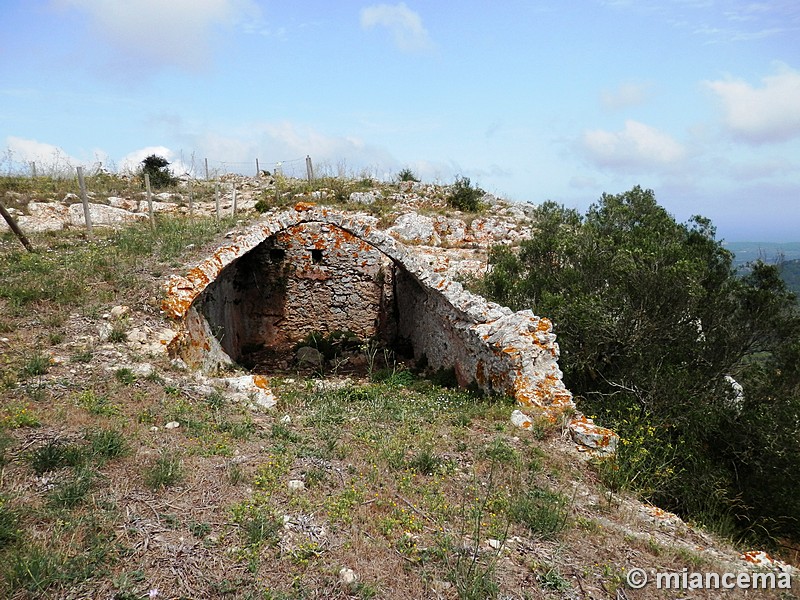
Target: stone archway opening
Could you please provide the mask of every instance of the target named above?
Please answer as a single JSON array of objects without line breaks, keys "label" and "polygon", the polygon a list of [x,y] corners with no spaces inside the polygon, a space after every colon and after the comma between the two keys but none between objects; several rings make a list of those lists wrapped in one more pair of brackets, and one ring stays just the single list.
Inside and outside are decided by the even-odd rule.
[{"label": "stone archway opening", "polygon": [[194,305],[205,320],[224,351],[232,360],[258,373],[281,373],[302,367],[320,367],[311,351],[298,356],[298,348],[309,347],[318,352],[317,359],[335,362],[338,372],[363,373],[366,363],[365,348],[389,349],[401,359],[414,359],[415,352],[403,324],[420,318],[407,310],[408,303],[398,303],[397,281],[404,281],[406,287],[415,285],[401,265],[374,246],[336,225],[322,222],[302,222],[275,233],[226,266],[195,300]]}]

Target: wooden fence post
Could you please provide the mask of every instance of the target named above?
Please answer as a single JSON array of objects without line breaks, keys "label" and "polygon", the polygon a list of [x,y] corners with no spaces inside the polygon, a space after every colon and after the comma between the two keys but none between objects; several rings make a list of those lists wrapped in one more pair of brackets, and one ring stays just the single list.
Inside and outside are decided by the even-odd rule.
[{"label": "wooden fence post", "polygon": [[259,159],[257,158],[255,159],[256,167],[256,176],[257,178],[260,174],[259,163]]},{"label": "wooden fence post", "polygon": [[35,252],[33,247],[16,222],[0,201],[0,212],[12,231],[19,239],[25,248],[30,252]]},{"label": "wooden fence post", "polygon": [[189,195],[189,212],[190,218],[193,218],[194,214],[193,207],[193,186],[191,178],[190,178],[188,183]]},{"label": "wooden fence post", "polygon": [[93,239],[93,234],[91,218],[87,192],[83,172],[83,168],[79,166],[76,168],[77,172],[80,189],[84,211],[85,223],[86,223],[87,235],[90,240]]},{"label": "wooden fence post", "polygon": [[314,177],[312,161],[310,155],[307,155],[306,160],[306,165],[308,182],[312,184]]},{"label": "wooden fence post", "polygon": [[219,187],[218,183],[215,187],[215,195],[216,217],[216,222],[218,226],[220,222],[220,194]]},{"label": "wooden fence post", "polygon": [[237,193],[236,184],[232,182],[232,214],[235,216],[237,212]]},{"label": "wooden fence post", "polygon": [[151,187],[149,173],[144,173],[145,184],[146,188],[146,193],[148,205],[148,211],[151,228],[155,230],[155,224],[153,206]]},{"label": "wooden fence post", "polygon": [[205,169],[205,178],[207,181],[209,180],[209,176],[208,159],[206,158],[204,159]]}]

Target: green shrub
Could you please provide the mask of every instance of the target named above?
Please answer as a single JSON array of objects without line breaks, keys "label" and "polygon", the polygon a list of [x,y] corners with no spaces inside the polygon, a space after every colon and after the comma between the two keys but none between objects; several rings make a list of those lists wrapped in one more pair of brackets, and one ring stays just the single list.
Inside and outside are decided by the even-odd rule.
[{"label": "green shrub", "polygon": [[413,171],[409,168],[402,168],[397,175],[397,180],[403,182],[419,182],[419,179],[415,175]]},{"label": "green shrub", "polygon": [[570,504],[567,498],[560,494],[536,487],[532,487],[513,499],[509,509],[509,517],[514,521],[525,526],[536,536],[542,539],[551,539],[557,536],[566,526],[569,514]]},{"label": "green shrub", "polygon": [[[492,267],[479,285],[482,294],[515,310],[528,309],[555,322],[565,381],[584,412],[621,434],[617,458],[599,463],[603,479],[611,489],[631,488],[653,503],[693,520],[717,520],[716,529],[730,530],[733,522],[745,536],[761,530],[769,536],[800,538],[800,494],[800,463],[796,425],[800,416],[800,321],[795,296],[787,291],[776,267],[755,262],[745,275],[734,270],[732,255],[715,236],[714,225],[701,216],[680,224],[656,201],[654,192],[637,187],[621,194],[605,195],[584,214],[548,201],[534,209],[535,234],[514,250],[499,246],[491,250]],[[744,400],[736,400],[724,375],[731,375],[744,389]]]},{"label": "green shrub", "polygon": [[447,204],[451,207],[464,212],[478,212],[481,207],[480,201],[485,192],[479,188],[473,187],[469,178],[465,177],[457,177],[450,194],[447,198]]},{"label": "green shrub", "polygon": [[148,174],[149,176],[151,187],[156,188],[166,187],[175,185],[177,181],[170,171],[168,167],[170,163],[164,158],[154,154],[147,157],[142,161],[141,175]]}]

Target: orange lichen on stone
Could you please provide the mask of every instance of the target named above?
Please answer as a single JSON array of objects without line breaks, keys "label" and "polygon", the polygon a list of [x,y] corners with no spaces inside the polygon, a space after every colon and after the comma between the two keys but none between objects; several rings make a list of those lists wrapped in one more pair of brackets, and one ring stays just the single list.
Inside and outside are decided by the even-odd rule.
[{"label": "orange lichen on stone", "polygon": [[484,361],[479,360],[476,365],[475,379],[480,386],[484,386],[486,378],[484,368]]},{"label": "orange lichen on stone", "polygon": [[540,317],[537,326],[537,331],[544,333],[550,333],[552,330],[552,323],[548,318]]},{"label": "orange lichen on stone", "polygon": [[269,389],[269,382],[267,378],[261,375],[253,375],[253,382],[256,387],[267,390]]},{"label": "orange lichen on stone", "polygon": [[308,202],[304,202],[300,201],[294,206],[294,210],[298,212],[303,212],[311,210],[316,207],[315,203]]},{"label": "orange lichen on stone", "polygon": [[767,553],[763,551],[748,551],[741,554],[740,558],[746,562],[756,565],[761,566],[775,562],[774,559]]},{"label": "orange lichen on stone", "polygon": [[600,449],[606,448],[615,443],[617,436],[613,431],[604,427],[597,425],[590,419],[583,415],[579,415],[570,420],[570,428],[576,432],[592,439],[592,447]]}]

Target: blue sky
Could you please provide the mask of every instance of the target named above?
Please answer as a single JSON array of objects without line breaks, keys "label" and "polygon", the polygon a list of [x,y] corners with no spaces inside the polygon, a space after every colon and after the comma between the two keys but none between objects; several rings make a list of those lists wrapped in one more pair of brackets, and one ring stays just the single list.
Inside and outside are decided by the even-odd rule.
[{"label": "blue sky", "polygon": [[711,218],[725,240],[800,241],[800,4],[795,0],[757,2],[703,0],[413,1],[397,3],[247,0],[4,0],[0,37],[0,173],[23,169],[30,160],[42,167],[96,163],[124,170],[154,152],[167,156],[177,170],[200,170],[205,157],[213,168],[255,173],[255,158],[268,170],[279,160],[290,173],[310,154],[318,171],[391,177],[406,166],[426,181],[448,183],[461,174],[488,191],[518,201],[554,200],[583,211],[604,192],[619,193],[638,184],[655,190],[658,200],[681,221],[697,213]]}]

